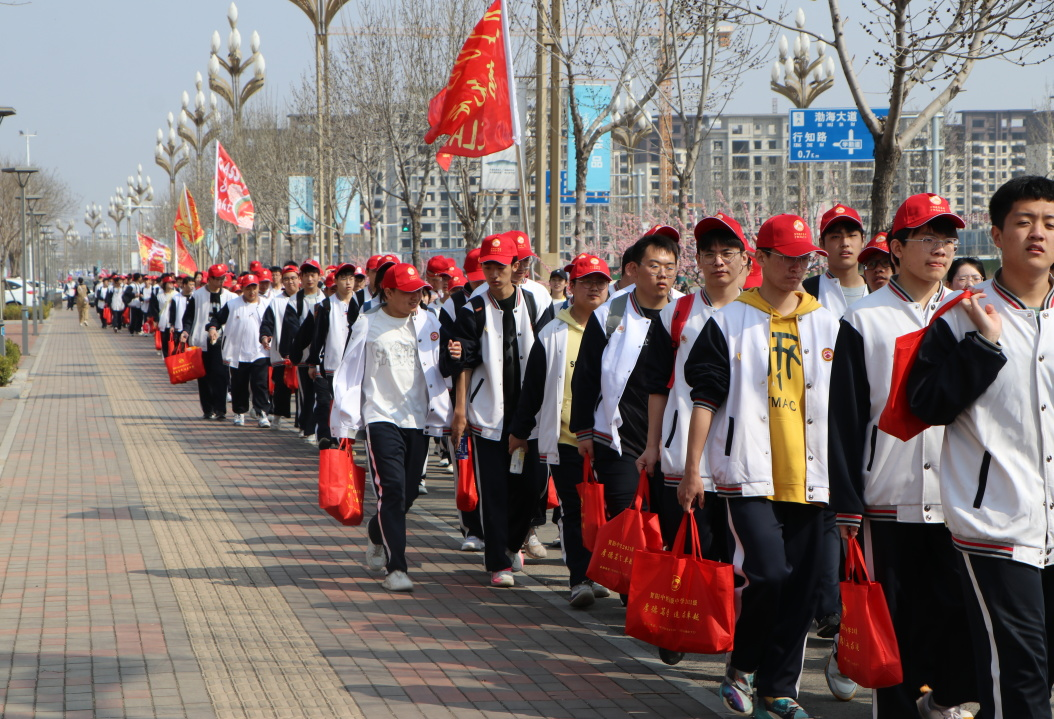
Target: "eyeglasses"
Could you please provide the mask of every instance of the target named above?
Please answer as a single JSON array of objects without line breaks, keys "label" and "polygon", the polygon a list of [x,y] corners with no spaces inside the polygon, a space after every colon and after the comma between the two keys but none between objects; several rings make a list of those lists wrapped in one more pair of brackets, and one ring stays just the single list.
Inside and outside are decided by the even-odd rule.
[{"label": "eyeglasses", "polygon": [[677,270],[677,263],[672,263],[664,265],[656,263],[650,263],[647,265],[639,265],[640,269],[650,275],[655,276],[660,276],[660,274],[667,276],[672,276],[676,274]]},{"label": "eyeglasses", "polygon": [[971,275],[960,275],[955,278],[954,277],[955,281],[963,282],[967,282],[975,284],[979,283],[984,281],[984,277],[978,274],[973,274]]},{"label": "eyeglasses", "polygon": [[807,268],[811,267],[815,260],[815,253],[810,253],[796,257],[789,257],[780,253],[770,250],[767,254],[771,257],[778,258],[781,262],[790,267],[797,266],[803,266]]},{"label": "eyeglasses", "polygon": [[905,238],[901,242],[915,242],[919,243],[926,249],[931,251],[937,248],[949,247],[953,250],[958,247],[959,242],[957,238],[941,238],[930,236],[925,236],[920,238]]},{"label": "eyeglasses", "polygon": [[592,276],[588,275],[574,281],[576,285],[580,285],[589,288],[602,288],[607,286],[609,281],[601,275]]},{"label": "eyeglasses", "polygon": [[887,269],[892,269],[892,264],[890,260],[885,258],[870,261],[864,265],[866,270],[873,271],[880,268]]},{"label": "eyeglasses", "polygon": [[726,250],[718,253],[712,252],[704,252],[699,255],[702,264],[707,265],[715,265],[719,257],[723,263],[728,264],[732,262],[742,254],[742,251]]}]

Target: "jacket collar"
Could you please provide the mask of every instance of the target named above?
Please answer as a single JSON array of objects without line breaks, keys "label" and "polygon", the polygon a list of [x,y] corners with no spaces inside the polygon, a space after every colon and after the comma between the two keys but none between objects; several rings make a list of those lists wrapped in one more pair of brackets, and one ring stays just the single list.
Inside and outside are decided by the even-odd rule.
[{"label": "jacket collar", "polygon": [[[894,275],[889,281],[887,285],[890,291],[899,299],[904,302],[911,304],[919,304],[910,295],[899,283],[897,279],[899,275]],[[937,291],[931,299],[931,301],[940,302],[949,294],[949,290],[945,287],[943,283],[939,283]]]},{"label": "jacket collar", "polygon": [[[992,282],[992,286],[996,293],[1014,309],[1023,310],[1031,309],[1007,288],[1001,282],[1002,269],[1000,268],[996,273]],[[1054,286],[1045,297],[1041,309],[1049,309],[1054,307]],[[1053,285],[1054,283],[1054,276],[1051,279]]]}]

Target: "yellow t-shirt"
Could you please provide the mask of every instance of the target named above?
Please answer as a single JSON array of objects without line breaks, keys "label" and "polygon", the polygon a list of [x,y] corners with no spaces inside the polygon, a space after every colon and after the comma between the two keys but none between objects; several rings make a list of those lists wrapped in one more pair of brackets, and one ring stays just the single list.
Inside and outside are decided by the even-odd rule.
[{"label": "yellow t-shirt", "polygon": [[569,430],[572,399],[571,383],[576,359],[579,353],[581,342],[585,327],[577,322],[571,314],[570,309],[562,309],[555,318],[568,324],[567,345],[565,360],[567,364],[564,375],[563,398],[561,410],[561,425],[558,443],[578,447],[577,436]]}]

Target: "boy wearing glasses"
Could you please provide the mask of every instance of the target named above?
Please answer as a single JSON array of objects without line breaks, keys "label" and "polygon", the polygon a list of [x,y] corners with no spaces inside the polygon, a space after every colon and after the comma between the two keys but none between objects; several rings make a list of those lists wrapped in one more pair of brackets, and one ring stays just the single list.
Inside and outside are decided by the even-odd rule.
[{"label": "boy wearing glasses", "polygon": [[1054,291],[1050,268],[1054,260],[1054,180],[1022,175],[1001,186],[990,200],[991,235],[1002,256],[1002,266],[993,279],[976,286],[975,293],[937,320],[925,336],[908,382],[911,410],[926,423],[945,425],[940,481],[943,512],[963,573],[982,715],[986,717],[1050,717],[1051,637],[1054,612],[1054,434]]},{"label": "boy wearing glasses", "polygon": [[799,286],[815,255],[825,252],[812,244],[810,232],[802,217],[786,214],[767,219],[758,232],[756,259],[762,270],[762,286],[746,291],[711,317],[692,349],[683,370],[693,401],[683,476],[677,494],[684,510],[703,505],[706,488],[699,473],[704,444],[717,495],[727,498],[739,603],[733,649],[719,694],[733,713],[785,719],[808,719],[796,700],[806,639],[816,607],[816,586],[823,570],[824,506],[828,501],[827,455],[829,386],[838,319]]},{"label": "boy wearing glasses", "polygon": [[[831,500],[842,537],[855,537],[862,523],[865,529],[862,539],[873,579],[882,584],[898,641],[904,675],[901,685],[874,690],[873,703],[875,719],[898,719],[918,712],[927,719],[959,716],[958,705],[977,698],[969,663],[972,652],[968,634],[962,630],[967,620],[952,538],[944,523],[939,482],[944,429],[936,426],[905,442],[882,432],[877,425],[889,395],[896,338],[926,326],[936,309],[953,294],[942,282],[955,251],[957,233],[966,223],[950,211],[947,201],[933,193],[909,196],[895,214],[889,249],[898,260],[899,272],[886,286],[850,307],[841,320],[832,369],[829,447]],[[837,643],[828,662],[828,674],[837,661]],[[934,689],[922,696],[919,688],[927,684]]]},{"label": "boy wearing glasses", "polygon": [[870,293],[876,292],[888,283],[894,272],[893,258],[890,252],[886,232],[877,233],[860,254],[859,260],[864,268],[864,279]]},{"label": "boy wearing glasses", "polygon": [[[643,236],[635,245],[639,260],[634,287],[610,300],[592,314],[585,329],[572,383],[573,400],[569,428],[577,436],[579,454],[592,463],[598,479],[603,485],[608,514],[612,518],[632,503],[640,473],[635,463],[647,447],[649,390],[654,369],[648,357],[653,353],[662,358],[662,367],[672,363],[670,340],[660,340],[660,312],[671,300],[672,287],[677,275],[679,249],[676,241],[667,234],[656,233]],[[661,472],[655,471],[651,483],[652,511],[656,511],[663,486]]]}]

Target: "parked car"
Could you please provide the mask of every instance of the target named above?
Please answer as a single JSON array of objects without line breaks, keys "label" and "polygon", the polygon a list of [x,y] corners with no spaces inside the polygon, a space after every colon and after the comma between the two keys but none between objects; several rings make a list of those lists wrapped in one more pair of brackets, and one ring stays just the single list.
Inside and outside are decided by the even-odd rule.
[{"label": "parked car", "polygon": [[[21,278],[5,278],[5,304],[16,304],[21,305],[23,300],[23,295],[22,288],[23,282]],[[36,305],[36,292],[32,282],[26,289],[26,303],[30,306]]]}]

